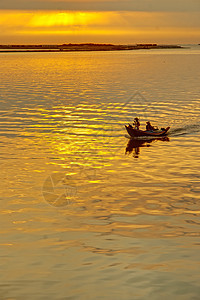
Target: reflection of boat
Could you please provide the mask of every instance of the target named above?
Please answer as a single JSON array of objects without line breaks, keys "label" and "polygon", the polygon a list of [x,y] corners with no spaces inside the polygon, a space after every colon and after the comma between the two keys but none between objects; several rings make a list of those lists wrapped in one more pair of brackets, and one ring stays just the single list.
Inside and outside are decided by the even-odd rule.
[{"label": "reflection of boat", "polygon": [[162,136],[166,136],[168,131],[170,128],[171,127],[163,128],[160,130],[159,129],[155,130],[149,130],[151,131],[144,130],[146,131],[142,130],[136,129],[132,126],[129,123],[128,127],[126,124],[125,127],[128,133],[131,137],[135,137],[148,136],[157,137]]},{"label": "reflection of boat", "polygon": [[140,147],[148,147],[152,146],[149,144],[157,140],[165,141],[169,141],[169,139],[166,135],[165,137],[156,137],[158,138],[150,137],[145,139],[137,138],[130,139],[127,145],[126,149],[126,153],[130,153],[129,154],[133,152],[134,149],[135,151],[133,156],[138,159],[140,151]]}]

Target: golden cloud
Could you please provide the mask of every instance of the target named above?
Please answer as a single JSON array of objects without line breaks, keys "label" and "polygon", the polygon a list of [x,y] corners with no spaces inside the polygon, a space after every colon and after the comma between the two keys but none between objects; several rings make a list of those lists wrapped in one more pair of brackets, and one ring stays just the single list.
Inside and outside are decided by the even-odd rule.
[{"label": "golden cloud", "polygon": [[101,37],[103,43],[103,36],[111,37],[110,42],[113,42],[114,36],[116,42],[124,41],[127,36],[127,42],[138,42],[142,39],[145,40],[160,41],[162,36],[169,40],[176,37],[178,42],[180,42],[178,38],[181,37],[181,40],[184,41],[184,34],[187,38],[197,39],[200,32],[199,17],[199,13],[191,13],[190,17],[185,13],[172,13],[138,12],[95,12],[63,11],[0,11],[0,28],[2,41],[6,41],[6,43],[13,43],[13,38],[17,39],[18,36],[23,41],[28,40],[29,42],[34,35],[34,43],[39,36],[47,37],[48,42],[55,41],[57,36],[67,36],[71,37],[74,35],[73,41],[79,42],[79,37],[85,37],[86,41],[88,36]]}]

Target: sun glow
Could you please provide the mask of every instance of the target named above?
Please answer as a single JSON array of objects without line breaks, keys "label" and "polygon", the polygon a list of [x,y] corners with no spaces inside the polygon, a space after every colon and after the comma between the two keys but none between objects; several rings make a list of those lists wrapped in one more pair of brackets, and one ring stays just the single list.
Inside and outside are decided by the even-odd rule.
[{"label": "sun glow", "polygon": [[70,26],[82,26],[95,25],[108,23],[108,16],[104,14],[97,12],[48,12],[46,13],[41,13],[32,17],[29,24],[34,27],[39,27]]}]

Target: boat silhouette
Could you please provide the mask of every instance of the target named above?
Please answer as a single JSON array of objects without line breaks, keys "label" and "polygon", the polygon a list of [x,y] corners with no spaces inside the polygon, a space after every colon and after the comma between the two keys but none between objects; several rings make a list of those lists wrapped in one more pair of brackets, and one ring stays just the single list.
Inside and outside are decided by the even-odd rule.
[{"label": "boat silhouette", "polygon": [[128,127],[126,124],[125,127],[128,133],[131,137],[137,137],[146,136],[157,137],[162,136],[166,136],[170,128],[171,127],[164,128],[153,130],[144,130],[136,129],[131,125],[129,123]]}]

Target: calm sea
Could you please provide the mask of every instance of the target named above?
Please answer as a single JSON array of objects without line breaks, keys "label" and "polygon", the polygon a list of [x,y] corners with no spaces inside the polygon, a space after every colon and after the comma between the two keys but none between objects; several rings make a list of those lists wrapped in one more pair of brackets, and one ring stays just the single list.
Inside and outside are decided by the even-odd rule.
[{"label": "calm sea", "polygon": [[[0,53],[0,153],[1,163],[0,182],[1,186],[0,219],[0,300],[68,300],[111,300],[158,300],[163,299],[200,300],[200,216],[200,120],[200,45],[188,49],[149,50],[105,52],[47,53]],[[160,127],[171,126],[168,138],[155,140],[129,140],[124,125],[132,122],[137,115],[143,129],[147,120]]]}]

